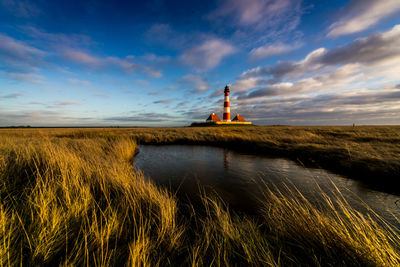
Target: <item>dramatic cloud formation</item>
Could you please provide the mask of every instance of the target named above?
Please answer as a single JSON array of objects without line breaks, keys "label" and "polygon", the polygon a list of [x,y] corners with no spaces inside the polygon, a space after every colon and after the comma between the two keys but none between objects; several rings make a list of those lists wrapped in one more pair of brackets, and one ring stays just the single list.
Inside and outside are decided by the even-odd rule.
[{"label": "dramatic cloud formation", "polygon": [[223,89],[226,84],[231,84],[232,113],[240,112],[245,118],[260,124],[296,124],[399,123],[400,25],[396,15],[400,13],[400,2],[396,0],[358,0],[321,2],[313,0],[251,0],[157,1],[124,1],[113,4],[103,0],[82,2],[58,1],[0,0],[0,125],[172,125],[186,125],[195,120],[203,120],[211,112],[223,112]]},{"label": "dramatic cloud formation", "polygon": [[328,37],[338,37],[338,36],[350,34],[362,31],[369,28],[377,23],[381,20],[400,11],[400,1],[396,0],[353,0],[344,10],[344,15],[336,22],[332,24],[329,28]]},{"label": "dramatic cloud formation", "polygon": [[302,0],[220,0],[217,8],[208,14],[207,18],[226,30],[233,30],[234,33],[231,38],[233,43],[237,46],[253,49],[259,47],[266,46],[279,40],[297,42],[299,38],[301,39],[302,33],[296,30],[300,23],[303,12],[302,4]]},{"label": "dramatic cloud formation", "polygon": [[[236,100],[241,109],[252,114],[253,118],[261,120],[261,114],[269,114],[271,119],[288,123],[301,123],[312,118],[318,118],[314,123],[321,124],[326,119],[331,121],[336,117],[343,121],[346,116],[354,120],[369,122],[386,116],[386,123],[395,121],[396,117],[400,115],[400,90],[399,85],[389,83],[398,81],[398,74],[400,70],[400,25],[397,25],[387,32],[373,34],[367,37],[358,39],[347,45],[329,50],[323,48],[317,49],[308,54],[303,60],[296,62],[280,62],[272,66],[254,68],[242,73],[232,87],[237,93]],[[380,84],[387,84],[377,88],[373,87]],[[368,120],[361,118],[368,115]]]},{"label": "dramatic cloud formation", "polygon": [[286,98],[248,99],[241,104],[241,108],[246,110],[253,120],[268,122],[272,124],[277,122],[289,124],[301,124],[307,122],[307,124],[325,125],[340,124],[351,124],[355,122],[367,124],[377,120],[387,124],[396,123],[397,119],[400,114],[400,89],[398,85],[391,85],[375,89],[361,89],[350,92],[337,93],[314,96],[298,96]]},{"label": "dramatic cloud formation", "polygon": [[206,40],[203,44],[202,44],[191,49],[187,50],[182,54],[181,59],[185,64],[189,65],[198,71],[206,71],[212,69],[218,65],[223,58],[235,52],[235,48],[231,45],[224,41],[219,39]]},{"label": "dramatic cloud formation", "polygon": [[283,77],[294,78],[302,77],[319,71],[328,70],[338,65],[355,64],[361,64],[366,67],[382,65],[399,62],[400,56],[400,25],[396,25],[390,30],[386,32],[373,34],[365,38],[358,39],[347,45],[329,50],[323,48],[317,49],[308,54],[304,59],[298,62],[280,62],[273,66],[269,66],[262,68],[258,67],[247,71],[240,76],[236,84],[245,83],[249,78],[262,77],[267,77],[270,82],[281,80]]}]

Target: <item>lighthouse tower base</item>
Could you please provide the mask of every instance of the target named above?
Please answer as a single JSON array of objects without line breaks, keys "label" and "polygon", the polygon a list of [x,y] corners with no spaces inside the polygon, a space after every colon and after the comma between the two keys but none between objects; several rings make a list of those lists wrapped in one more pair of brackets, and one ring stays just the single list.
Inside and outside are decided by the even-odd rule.
[{"label": "lighthouse tower base", "polygon": [[253,123],[251,122],[244,122],[228,121],[217,121],[219,122],[215,122],[215,124],[219,125],[223,124],[228,125],[248,125]]}]

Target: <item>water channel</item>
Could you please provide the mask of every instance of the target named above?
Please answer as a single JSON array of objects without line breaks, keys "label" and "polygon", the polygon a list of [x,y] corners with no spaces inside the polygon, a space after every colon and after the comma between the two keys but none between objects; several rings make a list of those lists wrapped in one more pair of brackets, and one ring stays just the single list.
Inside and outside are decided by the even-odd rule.
[{"label": "water channel", "polygon": [[281,158],[272,158],[264,156],[241,153],[223,148],[206,146],[172,145],[159,146],[147,145],[140,145],[138,154],[135,159],[135,168],[143,171],[146,176],[153,180],[156,184],[167,187],[176,193],[195,202],[198,197],[200,187],[207,193],[216,193],[227,203],[232,207],[251,212],[257,209],[257,198],[261,197],[261,192],[265,187],[274,185],[281,189],[286,184],[292,184],[308,199],[312,202],[318,202],[319,192],[318,186],[326,192],[335,192],[333,182],[351,205],[362,212],[366,212],[365,203],[390,223],[399,227],[400,223],[395,217],[400,218],[400,197],[375,190],[360,182],[337,175],[321,169],[306,168],[293,161]]}]

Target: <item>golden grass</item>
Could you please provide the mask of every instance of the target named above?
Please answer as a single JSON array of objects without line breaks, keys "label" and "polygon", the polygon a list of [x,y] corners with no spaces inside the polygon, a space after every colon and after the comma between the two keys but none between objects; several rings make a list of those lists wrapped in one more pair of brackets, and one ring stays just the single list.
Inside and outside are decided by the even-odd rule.
[{"label": "golden grass", "polygon": [[[291,186],[284,192],[265,188],[265,198],[261,200],[264,206],[258,217],[237,214],[215,197],[203,195],[201,205],[193,206],[189,203],[184,203],[166,190],[158,187],[133,170],[131,161],[137,148],[135,139],[143,142],[218,141],[228,142],[260,141],[281,144],[279,138],[289,138],[283,129],[278,139],[270,133],[257,133],[256,127],[247,130],[237,129],[226,130],[196,129],[84,129],[0,130],[0,266],[29,265],[102,266],[119,265],[142,266],[174,266],[181,265],[204,266],[248,265],[259,266],[304,265],[368,265],[391,266],[400,265],[399,238],[390,227],[373,214],[366,216],[351,208],[339,193],[331,197],[321,191],[325,205],[314,206]],[[295,142],[315,142],[319,140],[316,132],[306,132]],[[245,136],[242,131],[250,131]]]},{"label": "golden grass", "polygon": [[[214,145],[243,150],[250,152],[287,157],[294,160],[298,160],[307,165],[325,168],[334,172],[365,181],[383,190],[400,193],[396,183],[400,173],[400,126],[362,126],[350,127],[346,126],[324,127],[258,126],[250,127],[191,127],[169,128],[121,128],[113,129],[109,128],[87,129],[60,129],[48,130],[55,136],[66,137],[83,136],[92,137],[97,136],[122,135],[136,140],[140,143],[165,144],[199,144]],[[36,130],[24,130],[24,135],[34,134]]]}]

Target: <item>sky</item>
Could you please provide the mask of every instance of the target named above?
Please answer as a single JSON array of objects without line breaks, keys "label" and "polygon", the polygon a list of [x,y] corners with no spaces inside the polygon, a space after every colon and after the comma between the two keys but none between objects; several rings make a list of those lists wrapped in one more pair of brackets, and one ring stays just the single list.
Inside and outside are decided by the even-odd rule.
[{"label": "sky", "polygon": [[195,121],[204,121],[212,111],[222,118],[223,106],[223,89],[226,84],[231,86],[231,117],[239,113],[246,119],[258,125],[333,125],[400,124],[400,0],[224,0],[180,1],[158,0],[139,1],[67,0],[52,1],[0,0],[0,126],[183,126]]}]

